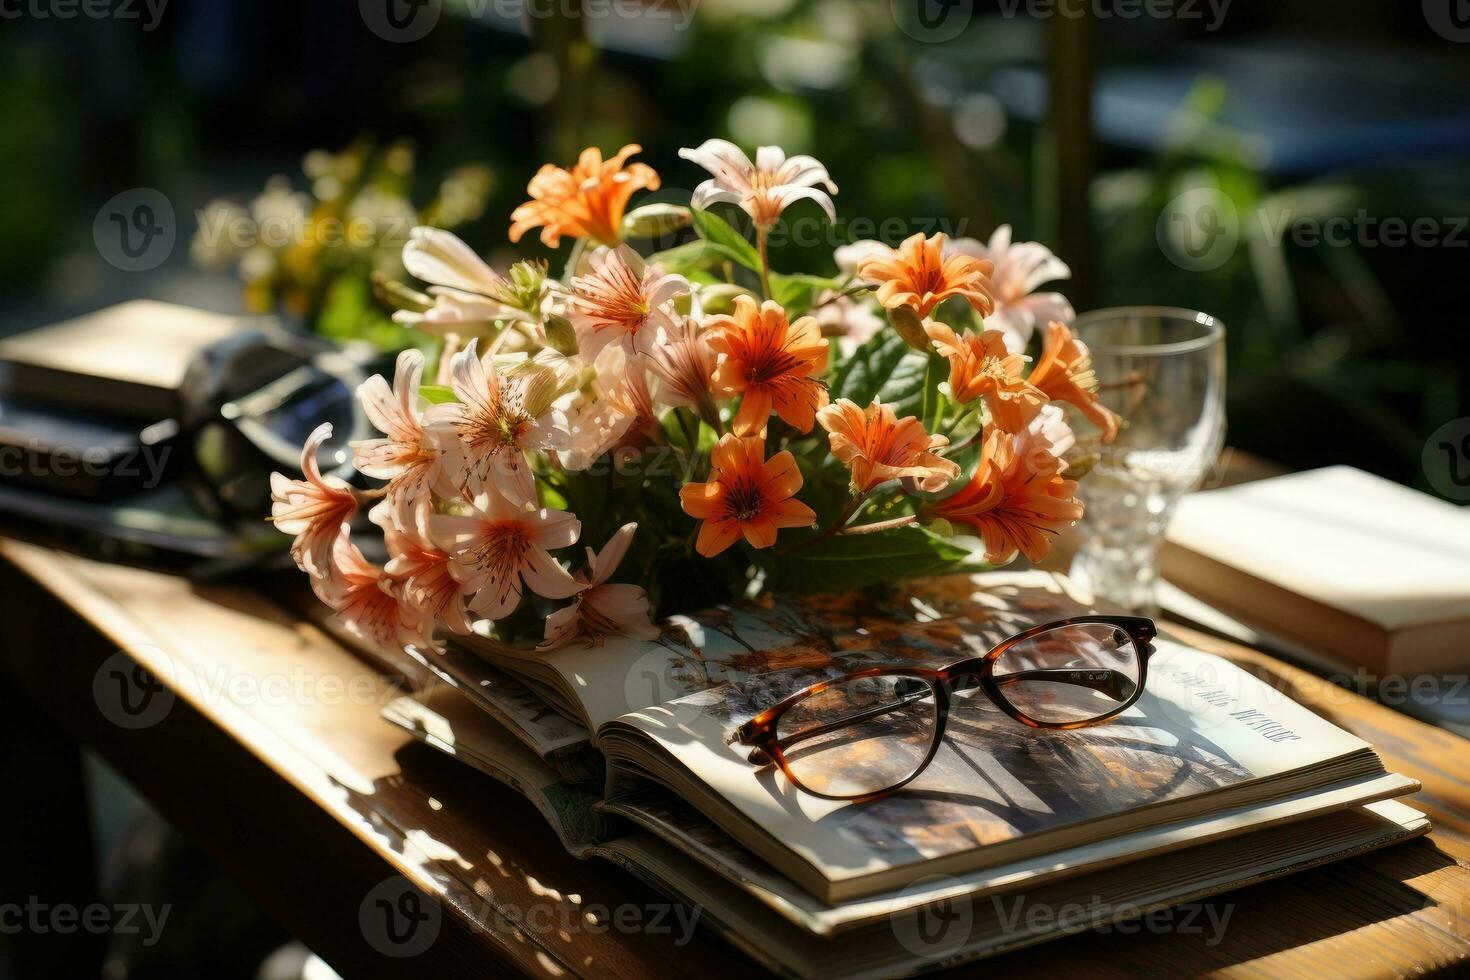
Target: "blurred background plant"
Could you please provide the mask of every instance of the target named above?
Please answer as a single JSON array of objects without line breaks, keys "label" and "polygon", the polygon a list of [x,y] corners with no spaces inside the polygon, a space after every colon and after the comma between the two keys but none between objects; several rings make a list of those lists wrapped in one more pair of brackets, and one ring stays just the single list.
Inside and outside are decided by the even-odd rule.
[{"label": "blurred background plant", "polygon": [[[173,0],[157,20],[22,18],[6,23],[0,176],[20,193],[0,217],[0,287],[11,297],[2,325],[15,329],[138,294],[239,311],[270,309],[337,338],[364,337],[389,348],[406,340],[371,297],[370,271],[394,260],[385,239],[365,247],[220,249],[186,244],[219,217],[283,213],[306,228],[326,215],[394,221],[422,202],[424,220],[449,225],[500,269],[509,265],[508,214],[525,197],[520,179],[548,159],[568,164],[579,146],[639,143],[665,184],[651,199],[679,199],[702,177],[675,152],[709,135],[818,155],[843,181],[831,244],[939,230],[984,239],[1001,223],[1053,247],[1075,273],[1062,287],[1079,311],[1115,304],[1168,304],[1204,310],[1223,318],[1230,334],[1230,443],[1296,468],[1343,461],[1430,490],[1423,443],[1443,421],[1470,414],[1464,372],[1470,353],[1455,293],[1470,260],[1470,45],[1419,4],[1306,0],[1285,6],[1195,2],[1145,6],[1135,16],[1108,2],[817,0],[441,0],[406,9],[430,20],[397,27],[364,4]],[[109,267],[90,238],[98,206],[121,190],[157,187],[173,202],[179,243],[155,270],[131,274]],[[781,268],[830,274],[825,250],[773,236]],[[1387,223],[1429,222],[1423,235],[1392,238]],[[188,252],[244,275],[200,272]],[[360,137],[368,131],[402,136],[385,144]]]},{"label": "blurred background plant", "polygon": [[243,285],[243,301],[252,313],[278,313],[337,340],[365,339],[391,352],[419,343],[419,334],[396,325],[372,298],[372,277],[402,277],[401,253],[413,226],[426,225],[452,229],[481,218],[494,176],[485,165],[464,164],[446,174],[429,204],[417,209],[411,201],[415,164],[413,147],[404,139],[380,148],[369,138],[358,138],[339,154],[313,149],[301,164],[310,192],[294,190],[290,177],[275,174],[246,208],[226,197],[210,201],[199,213],[189,252],[196,265],[211,270],[235,269]]}]

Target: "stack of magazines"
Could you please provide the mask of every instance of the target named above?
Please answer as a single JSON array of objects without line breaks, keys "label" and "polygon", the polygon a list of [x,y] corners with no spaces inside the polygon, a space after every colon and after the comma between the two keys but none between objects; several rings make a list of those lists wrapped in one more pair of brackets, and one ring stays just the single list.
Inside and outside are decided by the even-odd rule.
[{"label": "stack of magazines", "polygon": [[[1098,613],[1065,579],[1034,572],[958,576],[917,583],[890,595],[757,600],[666,621],[658,641],[621,640],[533,655],[473,637],[423,660],[445,682],[387,707],[389,720],[530,798],[575,856],[608,858],[698,911],[701,919],[772,970],[798,976],[887,976],[936,968],[1055,938],[1398,842],[1427,832],[1426,818],[1393,799],[1417,790],[1416,781],[1386,771],[1371,747],[1225,660],[1163,638],[1152,639],[1137,686],[1112,671],[1036,669],[1012,679],[1036,692],[1027,713],[1007,710],[1001,686],[950,684],[935,741],[912,719],[934,717],[925,672],[981,656],[1032,627]],[[1076,703],[1043,692],[1062,683],[1129,706],[1097,723],[1030,725]],[[830,705],[831,689],[845,691],[846,716],[779,706],[806,691],[806,705]],[[885,691],[897,702],[866,708],[848,695]],[[787,743],[784,754],[761,749],[763,727]],[[1024,915],[1037,906],[1060,914]]]}]

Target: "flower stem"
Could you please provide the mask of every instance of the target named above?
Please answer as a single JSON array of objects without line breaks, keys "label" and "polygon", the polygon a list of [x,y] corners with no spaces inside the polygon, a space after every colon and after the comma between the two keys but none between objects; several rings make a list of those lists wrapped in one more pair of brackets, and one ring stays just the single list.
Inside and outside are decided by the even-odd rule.
[{"label": "flower stem", "polygon": [[723,427],[719,413],[710,394],[706,391],[700,398],[698,405],[698,412],[703,421],[711,427],[718,437],[723,433]]},{"label": "flower stem", "polygon": [[[976,400],[960,406],[959,411],[944,425],[945,435],[952,435],[959,426],[973,415],[979,402]],[[936,426],[936,430],[940,427]]]},{"label": "flower stem", "polygon": [[757,247],[760,264],[760,275],[762,288],[765,299],[770,300],[775,299],[770,279],[770,267],[768,249],[768,229],[758,224],[756,230]]},{"label": "flower stem", "polygon": [[689,458],[691,462],[699,456],[699,442],[700,422],[694,414],[686,409],[678,408],[675,412],[688,445],[689,451]]},{"label": "flower stem", "polygon": [[833,522],[818,535],[801,542],[790,548],[786,553],[801,551],[841,532],[846,523],[854,516],[866,501],[871,493],[870,489],[856,495],[852,498]]},{"label": "flower stem", "polygon": [[844,535],[855,535],[877,533],[915,524],[918,520],[917,516],[911,514],[889,520],[845,528],[836,533]]},{"label": "flower stem", "polygon": [[833,292],[826,298],[814,304],[808,311],[809,313],[842,299],[854,297],[863,293],[873,291],[875,287],[867,283],[860,283],[855,286],[847,286],[837,292]]},{"label": "flower stem", "polygon": [[450,362],[462,347],[462,339],[457,332],[447,332],[444,337],[436,364],[435,379],[437,384],[448,386],[450,377]]}]

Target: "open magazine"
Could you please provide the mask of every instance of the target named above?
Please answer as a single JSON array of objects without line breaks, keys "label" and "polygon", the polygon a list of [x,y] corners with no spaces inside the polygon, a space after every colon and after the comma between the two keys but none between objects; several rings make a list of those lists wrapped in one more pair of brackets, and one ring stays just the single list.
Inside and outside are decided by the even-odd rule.
[{"label": "open magazine", "polygon": [[538,804],[573,853],[607,856],[713,914],[742,945],[805,947],[804,973],[851,972],[841,962],[853,947],[816,938],[847,935],[888,972],[930,965],[942,955],[905,946],[902,926],[938,901],[966,902],[975,926],[951,956],[976,956],[1033,940],[983,918],[997,909],[984,900],[1011,890],[1090,888],[1126,909],[1175,901],[1425,831],[1426,821],[1401,805],[1366,806],[1416,790],[1414,781],[1387,773],[1369,747],[1222,659],[1161,639],[1139,702],[1109,722],[1072,730],[1031,730],[997,710],[969,712],[964,725],[951,725],[932,764],[903,791],[865,802],[827,800],[802,792],[731,739],[736,728],[766,707],[817,680],[874,665],[938,666],[978,654],[1023,628],[1092,611],[1063,579],[1038,573],[996,573],[925,581],[903,597],[763,601],[670,620],[657,642],[620,641],[529,658],[486,642],[425,661],[451,685],[393,705],[387,715],[431,743],[512,784]]}]

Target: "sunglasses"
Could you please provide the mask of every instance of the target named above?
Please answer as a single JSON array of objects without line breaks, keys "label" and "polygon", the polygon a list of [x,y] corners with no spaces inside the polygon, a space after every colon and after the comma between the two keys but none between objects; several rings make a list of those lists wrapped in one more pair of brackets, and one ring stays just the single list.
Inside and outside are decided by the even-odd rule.
[{"label": "sunglasses", "polygon": [[1132,706],[1143,693],[1156,627],[1151,619],[1135,617],[1085,616],[1039,625],[1007,639],[982,656],[965,659],[939,669],[875,667],[814,684],[767,708],[736,730],[730,742],[753,747],[748,760],[757,766],[777,765],[795,787],[823,799],[862,801],[893,792],[919,776],[937,754],[950,714],[965,715],[996,708],[1029,728],[1067,730],[1104,722]]},{"label": "sunglasses", "polygon": [[342,348],[321,339],[264,327],[244,330],[201,351],[192,362],[180,390],[185,444],[190,449],[184,484],[203,513],[228,522],[258,525],[260,515],[271,512],[271,472],[298,473],[301,446],[322,420],[333,423],[333,437],[319,450],[319,464],[324,472],[350,480],[354,473],[350,443],[377,435],[353,393],[374,370],[392,370],[377,351],[358,344]]}]

